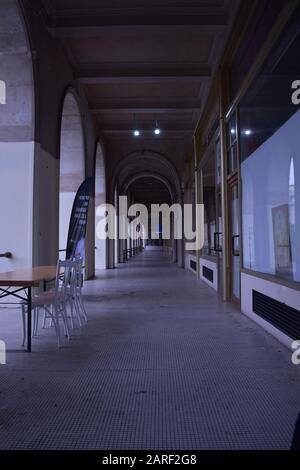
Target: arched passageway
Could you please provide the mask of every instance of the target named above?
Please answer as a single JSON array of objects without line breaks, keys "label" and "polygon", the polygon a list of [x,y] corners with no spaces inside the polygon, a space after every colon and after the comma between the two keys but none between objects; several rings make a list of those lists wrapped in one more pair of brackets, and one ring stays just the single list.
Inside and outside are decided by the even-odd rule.
[{"label": "arched passageway", "polygon": [[59,194],[59,249],[64,250],[66,249],[70,217],[75,196],[77,191],[85,176],[85,161],[84,138],[81,116],[78,104],[75,95],[72,91],[68,91],[64,99],[61,122],[60,151],[60,171]]},{"label": "arched passageway", "polygon": [[[131,153],[121,160],[115,171],[111,188],[110,196],[111,200],[115,200],[115,194],[112,194],[112,188],[118,188],[117,195],[127,195],[129,204],[135,202],[144,203],[149,210],[152,204],[161,204],[166,203],[170,205],[175,203],[182,204],[182,198],[180,181],[173,165],[166,157],[158,152],[147,150],[142,150]],[[119,256],[119,261],[123,262],[123,254],[125,250],[132,248],[132,242],[128,239],[126,244],[126,240],[119,240],[118,246],[110,242],[109,267],[115,266],[116,250]],[[183,266],[183,253],[182,240],[174,241],[171,235],[168,245],[172,253],[173,261],[177,261],[179,266]],[[147,227],[151,227],[150,223]]]},{"label": "arched passageway", "polygon": [[[148,173],[144,173],[134,176],[126,183],[125,188],[126,193],[133,204],[142,204],[147,208],[148,214],[147,224],[139,229],[142,230],[144,239],[143,244],[146,249],[162,249],[162,246],[170,252],[176,254],[176,249],[173,243],[174,240],[172,236],[173,225],[172,227],[173,218],[171,212],[169,221],[165,220],[163,225],[166,229],[166,223],[169,223],[170,231],[170,239],[164,239],[163,234],[162,213],[155,221],[151,216],[151,210],[153,205],[162,205],[166,204],[170,207],[174,199],[174,195],[172,189],[167,180],[166,180],[159,175]],[[132,241],[129,242],[132,246]]]},{"label": "arched passageway", "polygon": [[0,189],[1,213],[0,252],[11,252],[12,258],[0,258],[0,270],[4,271],[32,265],[33,259],[33,201],[35,145],[34,140],[34,93],[32,60],[27,33],[17,2],[10,0],[1,0],[0,5],[0,147]]}]

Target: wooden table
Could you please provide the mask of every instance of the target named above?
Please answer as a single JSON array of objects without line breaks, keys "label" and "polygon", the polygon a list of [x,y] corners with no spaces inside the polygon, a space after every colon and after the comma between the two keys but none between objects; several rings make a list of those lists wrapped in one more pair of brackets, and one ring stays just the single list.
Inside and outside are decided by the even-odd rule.
[{"label": "wooden table", "polygon": [[27,319],[27,351],[31,353],[31,342],[32,308],[32,288],[39,287],[40,283],[44,282],[44,291],[46,282],[55,279],[56,275],[56,266],[38,266],[40,267],[18,269],[14,271],[8,272],[0,273],[0,302],[4,297],[12,296],[22,301],[27,303],[28,310]]}]

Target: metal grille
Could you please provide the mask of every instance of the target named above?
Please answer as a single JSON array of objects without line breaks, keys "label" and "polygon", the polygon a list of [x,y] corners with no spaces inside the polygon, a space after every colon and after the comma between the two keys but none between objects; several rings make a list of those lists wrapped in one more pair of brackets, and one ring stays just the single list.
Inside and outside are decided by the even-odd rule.
[{"label": "metal grille", "polygon": [[203,266],[202,272],[203,276],[204,277],[212,283],[214,282],[214,274],[213,270],[210,270],[212,269],[205,267],[207,266]]},{"label": "metal grille", "polygon": [[195,261],[194,260],[190,260],[190,265],[191,269],[194,269],[192,270],[197,271],[197,265]]},{"label": "metal grille", "polygon": [[257,291],[253,290],[253,312],[255,313],[293,339],[300,339],[300,311],[267,296]]}]

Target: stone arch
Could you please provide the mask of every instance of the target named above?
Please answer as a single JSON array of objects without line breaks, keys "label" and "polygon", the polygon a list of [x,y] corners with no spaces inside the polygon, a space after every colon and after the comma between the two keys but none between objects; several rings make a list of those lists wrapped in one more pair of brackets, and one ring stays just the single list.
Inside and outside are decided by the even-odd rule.
[{"label": "stone arch", "polygon": [[175,196],[174,190],[171,185],[169,181],[163,176],[157,173],[149,171],[144,171],[144,172],[132,175],[128,180],[127,179],[123,185],[122,191],[122,193],[126,194],[128,190],[133,183],[139,179],[146,177],[150,177],[158,180],[164,184],[167,188],[170,194],[170,195],[172,202],[175,202],[176,197]]},{"label": "stone arch", "polygon": [[[165,155],[156,151],[148,150],[142,150],[140,151],[131,152],[122,159],[117,166],[113,175],[112,188],[118,187],[121,188],[124,183],[124,181],[130,177],[130,175],[147,172],[152,172],[165,178],[173,188],[176,202],[182,202],[181,191],[181,184],[177,172],[175,168]],[[112,199],[113,194],[109,195]]]},{"label": "stone arch", "polygon": [[62,250],[66,249],[69,224],[70,217],[75,196],[78,189],[85,177],[85,154],[84,131],[78,98],[73,88],[68,88],[64,96],[61,114],[60,146],[59,185],[59,249]]}]

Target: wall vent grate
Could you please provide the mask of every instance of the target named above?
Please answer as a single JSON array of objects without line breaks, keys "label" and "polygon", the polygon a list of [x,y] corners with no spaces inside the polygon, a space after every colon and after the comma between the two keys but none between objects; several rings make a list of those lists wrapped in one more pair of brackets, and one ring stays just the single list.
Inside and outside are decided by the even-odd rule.
[{"label": "wall vent grate", "polygon": [[190,268],[195,271],[197,271],[197,266],[196,261],[192,260],[190,260]]},{"label": "wall vent grate", "polygon": [[202,273],[204,278],[205,278],[212,283],[214,282],[214,273],[212,269],[208,268],[205,266],[203,266],[202,269]]},{"label": "wall vent grate", "polygon": [[300,339],[300,311],[261,293],[257,291],[253,290],[252,300],[253,304],[252,311],[268,322],[293,339]]}]

